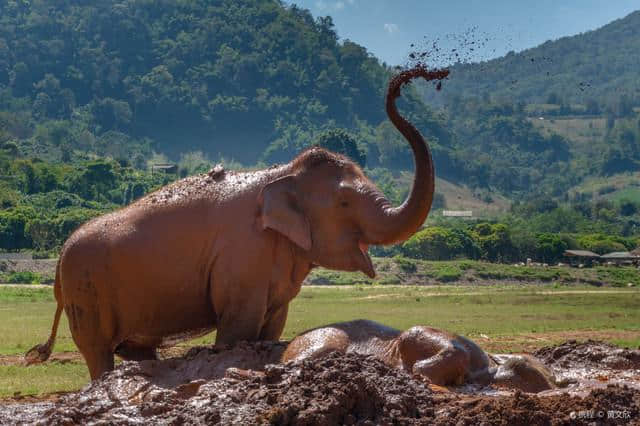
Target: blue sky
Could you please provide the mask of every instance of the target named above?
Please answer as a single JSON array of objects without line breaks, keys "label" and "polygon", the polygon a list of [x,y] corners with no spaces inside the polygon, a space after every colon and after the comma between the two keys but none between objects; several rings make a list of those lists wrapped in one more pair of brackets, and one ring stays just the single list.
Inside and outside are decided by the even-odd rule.
[{"label": "blue sky", "polygon": [[427,44],[426,40],[440,39],[439,45],[449,50],[458,46],[460,37],[471,32],[471,37],[483,41],[484,46],[471,52],[467,49],[467,55],[472,61],[484,60],[503,55],[512,50],[519,51],[542,43],[547,40],[580,33],[600,27],[615,19],[621,18],[640,8],[640,1],[636,0],[468,0],[447,0],[440,2],[424,0],[286,0],[311,11],[314,16],[332,16],[337,32],[341,39],[350,39],[364,46],[377,57],[391,65],[404,64],[414,42],[418,48]]}]

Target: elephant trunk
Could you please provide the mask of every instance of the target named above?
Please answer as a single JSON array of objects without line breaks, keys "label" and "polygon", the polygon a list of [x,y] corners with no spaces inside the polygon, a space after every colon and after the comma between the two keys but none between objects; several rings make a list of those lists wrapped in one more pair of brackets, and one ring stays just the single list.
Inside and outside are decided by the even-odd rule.
[{"label": "elephant trunk", "polygon": [[435,177],[434,167],[429,147],[418,130],[408,121],[399,114],[396,104],[396,99],[401,96],[401,87],[415,78],[421,77],[427,80],[441,80],[448,76],[449,70],[427,71],[425,67],[420,66],[403,72],[394,77],[389,84],[386,101],[386,111],[391,121],[409,143],[413,152],[415,164],[415,175],[410,195],[400,206],[394,207],[384,198],[378,198],[378,206],[374,220],[374,231],[371,236],[371,243],[388,245],[404,241],[416,232],[424,222],[430,210],[434,194],[435,185],[434,181]]}]

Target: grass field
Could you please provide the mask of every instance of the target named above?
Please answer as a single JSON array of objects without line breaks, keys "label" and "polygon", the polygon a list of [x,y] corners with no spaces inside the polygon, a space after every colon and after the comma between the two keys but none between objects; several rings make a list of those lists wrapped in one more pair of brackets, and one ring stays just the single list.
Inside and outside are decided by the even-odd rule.
[{"label": "grass field", "polygon": [[640,173],[632,173],[628,172],[605,177],[592,177],[587,179],[583,182],[569,190],[569,194],[583,193],[592,194],[594,198],[601,198],[611,200],[615,202],[624,199],[630,200],[636,202],[640,202],[640,187],[638,182],[640,177]]},{"label": "grass field", "polygon": [[[292,303],[284,337],[288,339],[307,329],[328,323],[366,317],[402,329],[419,324],[439,327],[471,337],[487,350],[498,352],[509,352],[527,350],[573,338],[585,339],[591,337],[608,340],[617,344],[637,347],[640,343],[640,292],[636,289],[596,289],[592,287],[547,285],[437,286],[391,286],[368,285],[364,286],[312,286],[303,288],[300,294]],[[78,389],[89,381],[85,365],[75,358],[26,367],[18,364],[18,356],[35,344],[45,341],[48,336],[55,307],[51,287],[0,287],[0,392],[0,397],[12,396],[17,392],[23,395],[38,394]],[[54,352],[75,351],[66,320],[63,315]],[[215,336],[209,335],[183,345],[211,343]]]},{"label": "grass field", "polygon": [[530,122],[537,128],[541,129],[544,135],[558,134],[579,145],[580,149],[589,149],[588,144],[603,142],[602,141],[606,133],[606,118],[585,118],[581,117],[557,118],[550,116],[542,120],[535,118],[530,119]]},{"label": "grass field", "polygon": [[396,257],[392,258],[373,258],[377,274],[376,278],[370,279],[362,274],[336,271],[320,268],[314,269],[306,280],[307,284],[328,284],[347,285],[370,284],[393,285],[397,284],[422,285],[438,285],[448,283],[455,285],[461,284],[475,286],[502,285],[551,284],[558,286],[569,285],[584,285],[622,287],[633,286],[640,287],[640,275],[635,267],[613,267],[575,268],[564,266],[532,266],[528,267],[468,260],[442,261],[427,261]]}]

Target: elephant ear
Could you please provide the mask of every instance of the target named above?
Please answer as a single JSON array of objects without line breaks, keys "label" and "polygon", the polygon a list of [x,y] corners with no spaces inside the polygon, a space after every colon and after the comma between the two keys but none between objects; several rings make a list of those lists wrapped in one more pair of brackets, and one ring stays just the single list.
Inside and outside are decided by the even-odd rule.
[{"label": "elephant ear", "polygon": [[289,175],[278,179],[265,186],[262,190],[260,196],[262,207],[261,211],[262,225],[263,229],[269,228],[278,232],[286,237],[300,247],[307,251],[311,249],[311,234],[309,222],[299,207],[297,190],[295,184],[295,178]]}]

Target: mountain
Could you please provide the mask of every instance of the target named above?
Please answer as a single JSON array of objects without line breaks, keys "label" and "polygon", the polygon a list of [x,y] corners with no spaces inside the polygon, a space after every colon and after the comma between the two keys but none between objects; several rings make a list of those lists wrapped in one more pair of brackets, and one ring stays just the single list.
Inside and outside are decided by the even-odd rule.
[{"label": "mountain", "polygon": [[[583,188],[582,183],[587,179],[640,171],[640,40],[640,10],[594,31],[547,42],[537,47],[486,62],[452,65],[449,80],[442,84],[442,91],[437,95],[428,87],[423,85],[420,90],[426,102],[443,109],[447,118],[447,126],[454,136],[452,156],[459,172],[454,178],[469,185],[501,192],[520,199],[551,196],[567,200],[569,188]],[[589,191],[578,193],[579,189],[570,191],[577,198],[594,195]]]},{"label": "mountain", "polygon": [[[339,41],[330,17],[313,18],[309,11],[274,0],[102,0],[17,0],[0,3],[0,147],[21,157],[35,157],[53,162],[76,163],[106,156],[143,169],[150,159],[179,161],[192,171],[212,161],[235,160],[247,166],[287,161],[302,149],[333,134],[346,134],[352,150],[367,167],[392,170],[398,187],[398,172],[412,169],[414,163],[406,143],[389,122],[383,108],[384,91],[392,73],[363,47],[350,41]],[[639,12],[595,31],[550,42],[530,50],[485,63],[454,66],[441,94],[447,99],[446,108],[431,109],[412,86],[403,91],[400,108],[430,141],[438,176],[488,198],[526,198],[547,194],[559,197],[588,177],[635,171],[640,167],[640,129],[634,121],[638,72]],[[536,121],[541,114],[559,119],[572,113],[607,119],[605,128],[596,122],[601,139],[580,145],[550,121],[547,127]],[[613,88],[624,90],[610,108],[600,96],[617,92]],[[596,98],[579,100],[570,96],[580,91]],[[581,127],[592,134],[593,122]]]},{"label": "mountain", "polygon": [[[382,146],[373,141],[375,134],[386,130],[376,127],[387,120],[382,102],[390,72],[364,48],[350,41],[339,42],[330,17],[314,19],[309,11],[274,0],[195,0],[191,1],[111,0],[18,0],[0,3],[0,127],[4,123],[5,138],[15,139],[23,153],[68,160],[79,151],[122,158],[150,155],[152,148],[177,160],[182,153],[199,150],[211,156],[229,157],[248,165],[263,160],[268,162],[288,160],[326,128],[343,127],[358,133],[370,165],[396,161],[411,163],[405,142]],[[410,90],[403,98],[404,109],[434,141],[446,144],[451,135],[443,128],[443,124]]]},{"label": "mountain", "polygon": [[[546,42],[538,46],[518,53],[510,52],[504,57],[480,63],[457,64],[452,67],[450,81],[443,85],[443,97],[450,99],[457,97],[487,97],[506,98],[525,103],[556,103],[560,102],[586,104],[589,99],[596,99],[601,105],[617,101],[621,97],[626,96],[634,100],[635,104],[640,104],[640,18],[640,10],[595,30]],[[430,92],[426,92],[427,97],[434,98]],[[461,46],[462,51],[467,47]]]}]

